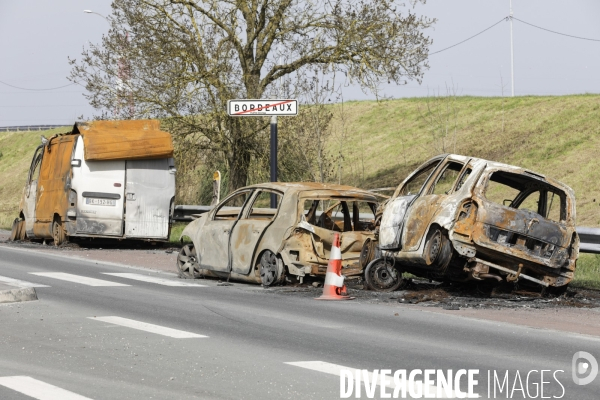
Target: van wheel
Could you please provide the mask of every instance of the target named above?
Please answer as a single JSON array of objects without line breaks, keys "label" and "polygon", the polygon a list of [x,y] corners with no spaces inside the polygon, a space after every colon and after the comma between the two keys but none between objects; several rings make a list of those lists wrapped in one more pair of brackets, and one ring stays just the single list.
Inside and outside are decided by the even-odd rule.
[{"label": "van wheel", "polygon": [[52,226],[52,231],[54,243],[54,246],[58,246],[60,245],[66,241],[66,236],[63,228],[62,225],[59,220],[55,219]]},{"label": "van wheel", "polygon": [[16,218],[13,222],[11,231],[10,240],[10,241],[23,240],[24,240],[25,234],[25,221],[18,218]]}]

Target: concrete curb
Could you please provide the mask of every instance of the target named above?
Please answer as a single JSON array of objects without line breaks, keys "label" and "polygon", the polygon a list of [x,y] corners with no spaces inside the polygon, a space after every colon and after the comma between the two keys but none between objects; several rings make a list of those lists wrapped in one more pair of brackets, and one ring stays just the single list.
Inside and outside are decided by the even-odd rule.
[{"label": "concrete curb", "polygon": [[5,303],[21,302],[26,301],[38,300],[36,292],[33,287],[29,287],[23,288],[15,287],[15,289],[4,290],[0,290],[0,304]]}]

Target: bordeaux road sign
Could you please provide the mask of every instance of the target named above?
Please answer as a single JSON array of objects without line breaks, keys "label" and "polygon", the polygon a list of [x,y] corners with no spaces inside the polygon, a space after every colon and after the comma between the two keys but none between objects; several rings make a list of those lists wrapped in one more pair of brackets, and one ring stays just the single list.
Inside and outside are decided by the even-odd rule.
[{"label": "bordeaux road sign", "polygon": [[238,100],[228,100],[227,108],[229,116],[270,116],[274,115],[285,116],[292,116],[297,115],[298,108],[297,105],[297,100],[285,99],[264,100],[260,99],[240,99]]}]

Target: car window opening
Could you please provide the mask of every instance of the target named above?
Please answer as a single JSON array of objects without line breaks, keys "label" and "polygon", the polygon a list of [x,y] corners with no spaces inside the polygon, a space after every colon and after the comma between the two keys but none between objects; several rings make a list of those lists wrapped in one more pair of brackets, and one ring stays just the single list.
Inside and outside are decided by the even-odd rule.
[{"label": "car window opening", "polygon": [[[262,190],[256,195],[249,213],[246,219],[268,220],[272,220],[276,215],[278,210],[281,203],[282,196],[280,193],[272,191]],[[271,208],[271,196],[274,195],[276,199],[277,208]]]},{"label": "car window opening", "polygon": [[375,227],[375,213],[376,207],[375,203],[360,201],[350,201],[331,199],[305,199],[303,216],[309,224],[325,229],[337,232],[362,231],[372,231]]},{"label": "car window opening", "polygon": [[566,220],[566,194],[557,188],[541,181],[521,174],[516,174],[503,171],[496,171],[490,176],[485,193],[485,197],[490,201],[512,208],[530,211],[536,213],[544,218],[557,222]]},{"label": "car window opening", "polygon": [[456,162],[449,162],[444,168],[443,172],[440,173],[434,186],[431,190],[431,193],[435,195],[442,195],[449,194],[454,186],[460,173],[464,166],[464,164]]}]

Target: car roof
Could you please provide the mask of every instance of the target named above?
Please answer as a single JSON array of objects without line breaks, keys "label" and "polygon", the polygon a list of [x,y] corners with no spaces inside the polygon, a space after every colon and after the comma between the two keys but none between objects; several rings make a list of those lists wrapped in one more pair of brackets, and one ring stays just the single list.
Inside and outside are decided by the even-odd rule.
[{"label": "car roof", "polygon": [[250,185],[241,189],[249,189],[262,188],[280,191],[285,193],[302,192],[313,192],[315,193],[325,191],[332,192],[339,192],[339,195],[346,196],[353,194],[372,197],[377,202],[377,195],[369,191],[351,186],[326,183],[312,182],[267,182],[265,183]]},{"label": "car roof", "polygon": [[538,179],[541,179],[554,186],[562,189],[566,192],[574,196],[573,190],[567,185],[555,179],[548,177],[543,174],[521,167],[480,158],[454,154],[443,154],[432,158],[428,161],[438,158],[442,158],[443,159],[448,158],[453,160],[465,162],[470,161],[474,163],[486,163],[486,169],[497,169],[510,172],[519,173],[523,173],[527,175],[532,176]]}]

